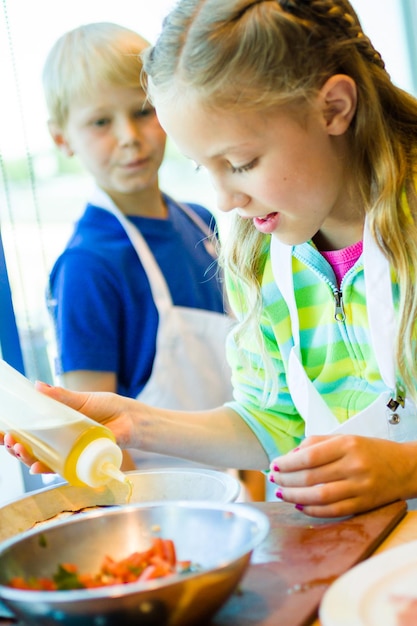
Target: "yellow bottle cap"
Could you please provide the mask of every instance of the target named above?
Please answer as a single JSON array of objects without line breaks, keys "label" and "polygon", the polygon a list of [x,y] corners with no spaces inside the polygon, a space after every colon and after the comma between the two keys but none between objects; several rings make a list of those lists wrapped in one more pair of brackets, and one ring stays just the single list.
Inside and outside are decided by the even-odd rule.
[{"label": "yellow bottle cap", "polygon": [[114,478],[125,483],[125,476],[119,469],[122,462],[122,452],[118,445],[108,438],[103,437],[95,440],[88,444],[79,456],[76,466],[76,474],[80,480],[89,486],[94,487],[102,486]]}]

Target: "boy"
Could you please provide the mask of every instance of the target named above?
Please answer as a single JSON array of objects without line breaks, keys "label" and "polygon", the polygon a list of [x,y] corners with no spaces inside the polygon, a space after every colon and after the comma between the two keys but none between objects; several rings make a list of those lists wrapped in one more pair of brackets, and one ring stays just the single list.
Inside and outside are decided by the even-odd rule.
[{"label": "boy", "polygon": [[[44,65],[43,82],[49,117],[48,127],[56,146],[68,157],[76,154],[95,181],[95,190],[65,249],[54,265],[50,276],[48,304],[55,326],[58,352],[57,372],[63,385],[74,390],[111,391],[166,407],[195,408],[196,399],[204,409],[231,398],[230,376],[224,358],[225,335],[232,321],[224,312],[224,297],[210,238],[214,221],[208,210],[198,205],[181,206],[159,190],[158,173],[164,154],[166,137],[140,85],[140,52],[149,44],[135,32],[112,23],[92,23],[75,29],[63,35],[52,48]],[[124,469],[135,467],[125,462]]]}]

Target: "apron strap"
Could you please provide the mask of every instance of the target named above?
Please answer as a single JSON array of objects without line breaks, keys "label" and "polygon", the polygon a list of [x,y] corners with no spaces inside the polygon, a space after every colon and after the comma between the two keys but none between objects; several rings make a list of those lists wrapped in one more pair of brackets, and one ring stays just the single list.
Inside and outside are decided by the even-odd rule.
[{"label": "apron strap", "polygon": [[290,315],[293,340],[295,346],[299,346],[300,342],[299,331],[299,319],[294,290],[292,266],[292,256],[293,246],[281,243],[277,238],[272,236],[271,241],[270,249],[272,269],[274,279],[288,307]]},{"label": "apron strap", "polygon": [[175,202],[176,204],[188,217],[205,235],[205,238],[203,242],[207,252],[214,258],[212,259],[217,259],[217,255],[215,247],[212,241],[213,237],[215,237],[215,233],[200,216],[196,213],[188,206],[183,203]]},{"label": "apron strap", "polygon": [[363,252],[364,260],[364,274],[367,306],[372,346],[375,354],[382,379],[389,389],[396,390],[396,380],[394,359],[395,349],[395,340],[397,333],[397,324],[393,301],[391,276],[389,263],[375,241],[370,231],[368,219],[365,219]]},{"label": "apron strap", "polygon": [[139,230],[125,216],[118,208],[107,194],[97,187],[90,202],[111,213],[116,217],[128,236],[144,268],[148,278],[154,302],[160,316],[172,308],[173,304],[169,289],[165,279],[148,245]]}]

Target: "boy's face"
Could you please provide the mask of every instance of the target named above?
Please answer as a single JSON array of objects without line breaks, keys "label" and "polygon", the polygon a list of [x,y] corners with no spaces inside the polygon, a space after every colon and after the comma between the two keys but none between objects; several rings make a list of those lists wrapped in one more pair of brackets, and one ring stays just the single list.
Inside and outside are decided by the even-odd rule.
[{"label": "boy's face", "polygon": [[108,85],[92,89],[88,97],[75,99],[70,103],[68,120],[65,130],[50,129],[55,142],[67,155],[77,154],[86,169],[91,173],[99,187],[111,194],[135,194],[158,188],[158,171],[164,155],[166,136],[159,123],[153,107],[147,103],[143,91],[139,88],[128,88]]}]

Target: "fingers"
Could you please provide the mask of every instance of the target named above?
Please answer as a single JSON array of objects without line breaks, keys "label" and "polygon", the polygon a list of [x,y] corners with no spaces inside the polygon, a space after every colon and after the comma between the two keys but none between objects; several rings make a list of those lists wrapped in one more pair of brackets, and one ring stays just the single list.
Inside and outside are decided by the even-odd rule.
[{"label": "fingers", "polygon": [[36,459],[23,445],[17,442],[10,433],[9,434],[4,435],[4,444],[7,452],[16,458],[30,468],[30,472],[34,474],[53,473],[51,469],[41,462]]},{"label": "fingers", "polygon": [[35,384],[36,389],[45,395],[66,405],[78,411],[81,411],[87,400],[90,394],[87,392],[74,392],[58,386],[52,386],[46,383],[38,381]]},{"label": "fingers", "polygon": [[44,474],[55,473],[48,466],[39,461],[35,461],[37,462],[32,463],[30,467],[30,473],[33,474]]},{"label": "fingers", "polygon": [[[38,390],[51,398],[60,402],[94,420],[103,423],[112,419],[120,413],[122,404],[122,400],[120,396],[110,392],[91,392],[71,391],[62,387],[52,386],[39,381],[34,384]],[[123,399],[125,403],[127,399]]]},{"label": "fingers", "polygon": [[[270,480],[277,485],[277,497],[287,502],[293,503],[298,509],[309,515],[317,517],[336,517],[349,515],[371,509],[403,497],[401,487],[410,471],[404,444],[398,444],[384,440],[344,435],[311,439],[297,449],[274,460],[271,464]],[[402,455],[397,447],[401,445]],[[414,448],[409,454],[415,454]],[[391,459],[398,459],[395,463]]]},{"label": "fingers", "polygon": [[[350,514],[357,500],[357,494],[355,493],[354,484],[342,479],[335,481],[330,481],[326,483],[314,483],[308,486],[302,486],[291,487],[278,484],[276,494],[277,498],[289,503],[295,504],[296,508],[310,514],[318,515],[335,516]],[[285,481],[281,478],[281,484]]]},{"label": "fingers", "polygon": [[23,463],[29,467],[38,460],[29,452],[25,446],[19,443],[14,443],[10,451]]},{"label": "fingers", "polygon": [[309,470],[333,463],[343,456],[343,449],[347,444],[348,436],[335,436],[333,437],[312,437],[308,439],[299,446],[290,452],[274,460],[271,464],[271,470],[274,471],[277,466],[279,473],[287,473],[298,472],[306,469]]},{"label": "fingers", "polygon": [[369,507],[359,507],[356,498],[335,502],[325,505],[296,505],[297,510],[298,510],[310,517],[321,518],[328,518],[330,519],[348,517],[369,510]]},{"label": "fingers", "polygon": [[36,388],[43,393],[111,429],[116,438],[117,443],[123,448],[137,447],[141,444],[140,432],[137,426],[138,418],[144,415],[149,419],[152,413],[152,407],[146,406],[134,399],[121,396],[111,392],[76,392],[60,387],[52,387],[44,383],[36,382]]}]

